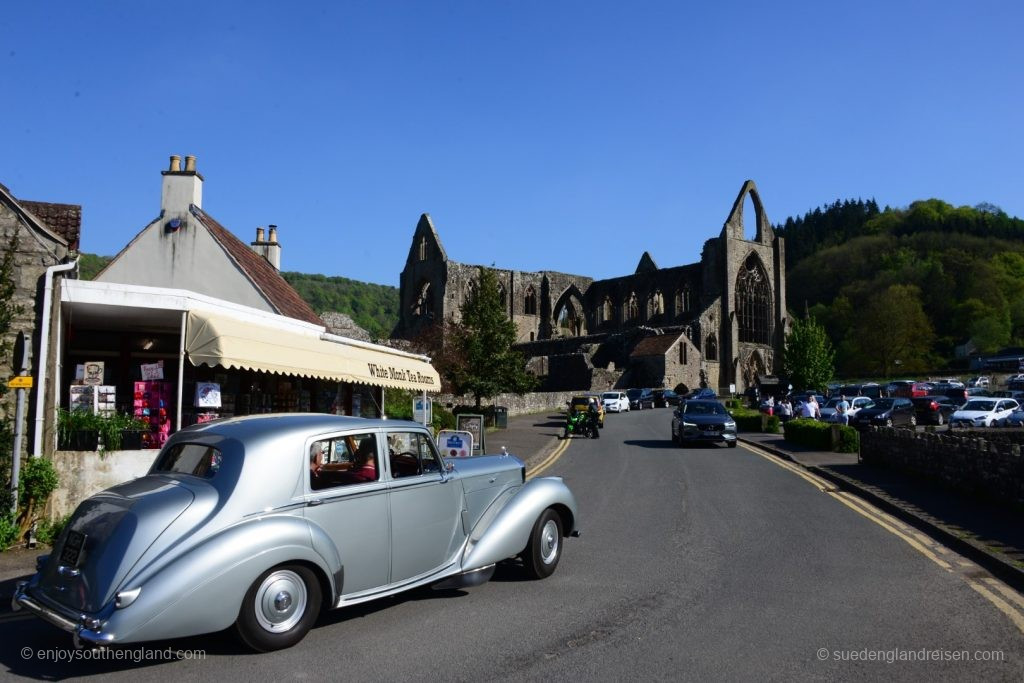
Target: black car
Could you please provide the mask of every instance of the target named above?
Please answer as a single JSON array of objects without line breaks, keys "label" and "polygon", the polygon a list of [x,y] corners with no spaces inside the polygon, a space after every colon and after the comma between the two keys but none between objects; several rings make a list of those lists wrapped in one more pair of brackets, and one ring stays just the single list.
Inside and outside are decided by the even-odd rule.
[{"label": "black car", "polygon": [[682,400],[716,400],[717,398],[715,391],[709,388],[698,388],[690,391],[689,393],[682,397]]},{"label": "black car", "polygon": [[671,440],[680,445],[692,442],[724,442],[730,447],[737,447],[736,421],[727,411],[722,403],[716,400],[684,400],[674,412],[671,425]]},{"label": "black car", "polygon": [[653,390],[649,389],[643,389],[636,388],[632,389],[628,389],[626,393],[629,400],[631,409],[641,410],[646,407],[653,409],[655,406]]},{"label": "black car", "polygon": [[679,395],[670,389],[653,389],[654,405],[656,407],[667,407],[673,405],[679,405],[680,399]]},{"label": "black car", "polygon": [[916,426],[917,420],[914,405],[910,398],[897,397],[893,398],[882,398],[875,400],[873,407],[860,409],[850,420],[850,425],[858,429],[864,429],[871,425],[884,426],[905,425]]},{"label": "black car", "polygon": [[914,407],[916,418],[918,424],[927,424],[942,425],[948,423],[951,415],[962,405],[964,401],[958,401],[946,395],[937,394],[928,396],[911,399]]}]

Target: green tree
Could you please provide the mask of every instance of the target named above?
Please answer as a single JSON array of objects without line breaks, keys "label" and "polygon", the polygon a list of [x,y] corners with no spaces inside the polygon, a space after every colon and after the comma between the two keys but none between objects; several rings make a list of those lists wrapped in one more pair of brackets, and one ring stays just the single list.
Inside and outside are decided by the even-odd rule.
[{"label": "green tree", "polygon": [[921,304],[920,291],[916,286],[893,285],[871,299],[860,315],[854,334],[854,344],[864,370],[889,378],[892,372],[898,365],[908,372],[917,372],[927,369],[934,334],[932,326]]},{"label": "green tree", "polygon": [[524,393],[532,390],[536,385],[536,379],[525,371],[525,362],[521,354],[511,348],[516,338],[516,328],[501,306],[497,278],[493,270],[480,267],[478,279],[461,308],[461,322],[452,326],[453,337],[452,344],[456,355],[461,358],[462,363],[448,366],[449,379],[456,393],[474,395],[476,408],[480,408],[482,398],[505,392]]},{"label": "green tree", "polygon": [[787,335],[782,368],[795,388],[821,390],[834,376],[834,351],[824,328],[812,317],[794,320],[790,333]]}]

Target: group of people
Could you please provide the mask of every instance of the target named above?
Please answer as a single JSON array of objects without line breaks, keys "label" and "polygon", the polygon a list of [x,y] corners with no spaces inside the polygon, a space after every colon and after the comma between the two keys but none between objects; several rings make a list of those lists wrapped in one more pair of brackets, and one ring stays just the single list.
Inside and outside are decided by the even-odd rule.
[{"label": "group of people", "polygon": [[[770,415],[777,415],[781,421],[785,422],[794,417],[803,418],[822,419],[821,407],[814,395],[809,395],[803,400],[799,400],[795,406],[787,395],[776,401],[773,396],[769,396],[762,404],[762,410]],[[850,404],[842,394],[839,401],[836,405],[834,420],[841,424],[848,424]]]}]

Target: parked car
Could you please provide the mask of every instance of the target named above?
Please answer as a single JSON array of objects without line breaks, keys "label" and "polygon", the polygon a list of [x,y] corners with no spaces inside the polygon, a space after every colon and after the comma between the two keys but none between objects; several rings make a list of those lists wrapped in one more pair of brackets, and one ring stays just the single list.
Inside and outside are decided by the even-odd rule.
[{"label": "parked car", "polygon": [[736,422],[720,401],[704,399],[700,400],[684,400],[674,412],[671,424],[671,440],[681,446],[693,442],[724,442],[730,447],[737,447]]},{"label": "parked car", "polygon": [[[849,405],[847,415],[851,418],[861,409],[873,405],[873,401],[870,397],[864,396],[855,396],[851,398],[847,396],[846,401]],[[833,422],[837,421],[837,412],[836,407],[841,400],[841,395],[828,400],[821,408],[821,417],[823,421]]]},{"label": "parked car", "polygon": [[672,389],[653,389],[654,405],[656,408],[667,407],[673,405],[678,405],[680,398]]},{"label": "parked car", "polygon": [[902,397],[908,399],[925,396],[931,394],[933,390],[933,385],[928,382],[917,382],[919,381],[905,382],[893,382],[890,387],[896,386],[890,392],[890,396]]},{"label": "parked car", "polygon": [[1009,390],[1024,390],[1024,377],[1017,375],[1010,378],[1006,381],[1006,388]]},{"label": "parked car", "polygon": [[645,407],[654,409],[654,396],[652,390],[648,388],[641,389],[637,388],[633,389],[628,389],[626,393],[629,399],[631,409],[643,410]]},{"label": "parked car", "polygon": [[[169,639],[234,628],[249,647],[267,652],[299,643],[317,619],[321,607],[342,607],[428,585],[473,586],[489,579],[497,562],[518,554],[527,577],[544,578],[556,571],[565,537],[578,535],[577,504],[561,478],[525,478],[525,463],[510,455],[441,459],[428,429],[418,423],[312,414],[268,414],[221,420],[189,427],[171,436],[146,475],[91,497],[79,506],[35,575],[15,588],[13,603],[73,634],[77,643],[100,646]],[[374,474],[355,479],[371,460]]]},{"label": "parked car", "polygon": [[877,399],[871,408],[862,408],[850,421],[849,425],[859,429],[864,429],[871,425],[884,426],[904,425],[915,426],[917,421],[913,405],[910,398],[895,397]]},{"label": "parked car", "polygon": [[717,395],[715,391],[709,388],[697,388],[692,390],[684,396],[683,396],[681,400],[717,400]]},{"label": "parked car", "polygon": [[961,384],[960,386],[952,385],[936,385],[931,395],[942,395],[948,397],[957,405],[961,405],[968,400],[970,396],[968,388]]},{"label": "parked car", "polygon": [[950,427],[988,427],[997,426],[1015,410],[1019,408],[1017,400],[1006,398],[986,398],[972,398],[955,411],[950,419]]},{"label": "parked car", "polygon": [[606,412],[628,412],[630,409],[630,402],[625,392],[619,391],[611,391],[602,393],[602,402]]},{"label": "parked car", "polygon": [[999,393],[988,388],[976,387],[970,387],[965,390],[965,393],[968,399],[975,396],[982,397],[988,397],[995,396]]},{"label": "parked car", "polygon": [[1020,406],[1009,414],[1010,415],[1003,419],[1000,426],[1009,427],[1024,427],[1024,406]]},{"label": "parked car", "polygon": [[987,376],[978,376],[972,378],[968,380],[967,387],[988,387],[990,384],[990,378]]},{"label": "parked car", "polygon": [[942,425],[948,423],[953,413],[963,404],[945,395],[937,394],[928,396],[911,399],[913,404],[918,424],[925,424]]}]

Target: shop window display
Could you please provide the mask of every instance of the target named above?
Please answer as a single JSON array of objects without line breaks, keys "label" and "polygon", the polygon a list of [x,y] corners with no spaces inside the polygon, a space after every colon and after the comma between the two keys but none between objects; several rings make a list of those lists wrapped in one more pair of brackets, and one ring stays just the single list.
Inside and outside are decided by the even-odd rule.
[{"label": "shop window display", "polygon": [[142,434],[142,448],[160,448],[168,438],[172,428],[170,409],[173,399],[171,387],[167,381],[139,381],[134,383],[133,413],[136,418],[149,425],[149,431]]}]

